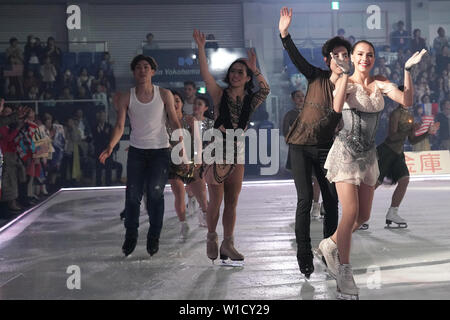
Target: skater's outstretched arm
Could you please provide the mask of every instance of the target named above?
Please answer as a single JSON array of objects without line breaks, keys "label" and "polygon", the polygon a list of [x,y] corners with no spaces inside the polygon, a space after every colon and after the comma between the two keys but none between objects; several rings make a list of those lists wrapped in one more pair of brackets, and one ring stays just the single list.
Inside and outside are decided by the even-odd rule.
[{"label": "skater's outstretched arm", "polygon": [[248,67],[253,73],[258,83],[259,89],[253,96],[251,103],[251,107],[253,111],[264,102],[270,92],[269,86],[266,80],[262,74],[258,69],[256,63],[257,59],[256,58],[256,54],[253,48],[248,51],[248,59],[243,59],[246,63]]},{"label": "skater's outstretched arm", "polygon": [[404,82],[404,90],[403,92],[391,84],[389,80],[384,77],[380,76],[375,76],[376,80],[381,81],[386,88],[389,88],[385,93],[389,98],[402,105],[410,108],[413,104],[414,89],[413,82],[410,72],[410,69],[421,61],[422,57],[427,53],[427,50],[423,49],[420,53],[418,51],[411,56],[405,63]]},{"label": "skater's outstretched arm", "polygon": [[292,20],[292,8],[283,7],[280,12],[279,29],[282,42],[283,46],[287,51],[290,58],[292,62],[296,67],[300,73],[302,73],[309,81],[315,78],[319,69],[306,61],[297,48],[292,40],[290,35],[288,29]]}]

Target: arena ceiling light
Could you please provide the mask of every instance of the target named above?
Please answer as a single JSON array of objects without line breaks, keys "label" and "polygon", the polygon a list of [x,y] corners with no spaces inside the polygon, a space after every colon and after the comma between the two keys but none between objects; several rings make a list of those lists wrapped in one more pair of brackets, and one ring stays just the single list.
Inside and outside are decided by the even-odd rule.
[{"label": "arena ceiling light", "polygon": [[231,64],[233,62],[239,58],[241,57],[236,53],[229,52],[228,50],[223,48],[219,48],[213,52],[211,52],[209,57],[210,61],[210,67],[212,71],[221,71],[227,69]]}]

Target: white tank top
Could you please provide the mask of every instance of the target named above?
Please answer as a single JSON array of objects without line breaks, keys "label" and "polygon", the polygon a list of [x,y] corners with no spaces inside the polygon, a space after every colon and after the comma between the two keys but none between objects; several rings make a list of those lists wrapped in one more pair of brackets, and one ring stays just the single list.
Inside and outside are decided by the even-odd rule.
[{"label": "white tank top", "polygon": [[138,100],[136,94],[136,88],[130,88],[130,99],[128,111],[128,115],[130,119],[131,128],[130,141],[130,145],[136,148],[143,149],[160,149],[169,147],[169,139],[166,128],[166,114],[163,101],[160,94],[159,86],[154,85],[154,95],[152,100],[148,103],[143,103]]}]

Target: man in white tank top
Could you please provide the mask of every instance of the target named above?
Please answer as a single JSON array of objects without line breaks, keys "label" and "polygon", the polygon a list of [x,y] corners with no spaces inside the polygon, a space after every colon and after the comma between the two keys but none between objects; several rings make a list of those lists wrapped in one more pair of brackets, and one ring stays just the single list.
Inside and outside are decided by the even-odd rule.
[{"label": "man in white tank top", "polygon": [[170,159],[169,140],[165,125],[166,115],[172,128],[181,128],[175,112],[173,95],[170,91],[152,84],[152,77],[157,69],[157,64],[153,58],[138,54],[131,63],[131,69],[134,75],[136,87],[125,93],[120,94],[117,98],[117,120],[108,146],[99,157],[100,162],[104,163],[111,153],[123,134],[127,112],[129,117],[131,126],[130,143],[127,164],[127,178],[125,212],[125,241],[122,248],[123,253],[127,256],[133,252],[137,243],[139,222],[140,204],[145,189],[147,193],[147,207],[150,226],[147,236],[147,251],[151,256],[158,251],[160,233],[162,228],[164,211],[164,190],[168,177],[168,171]]}]

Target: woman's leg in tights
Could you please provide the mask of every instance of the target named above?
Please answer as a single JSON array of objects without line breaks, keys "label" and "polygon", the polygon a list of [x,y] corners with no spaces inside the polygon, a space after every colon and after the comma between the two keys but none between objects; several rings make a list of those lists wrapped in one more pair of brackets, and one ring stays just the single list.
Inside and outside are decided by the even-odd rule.
[{"label": "woman's leg in tights", "polygon": [[170,179],[169,181],[171,185],[171,188],[175,198],[175,208],[179,221],[185,221],[186,219],[185,193],[184,182],[180,179]]},{"label": "woman's leg in tights", "polygon": [[202,212],[206,212],[208,204],[207,200],[207,196],[206,185],[205,180],[199,178],[192,182],[187,186],[190,189],[197,200],[201,208]]},{"label": "woman's leg in tights", "polygon": [[208,185],[209,201],[207,209],[207,219],[208,232],[211,233],[215,232],[216,230],[220,214],[220,207],[222,203],[223,199],[224,189],[224,184],[214,184],[210,183]]},{"label": "woman's leg in tights", "polygon": [[241,191],[243,178],[244,174],[244,165],[238,164],[235,168],[232,174],[225,180],[224,185],[224,212],[223,216],[224,238],[233,236],[236,219],[236,210],[238,202],[239,195]]}]

